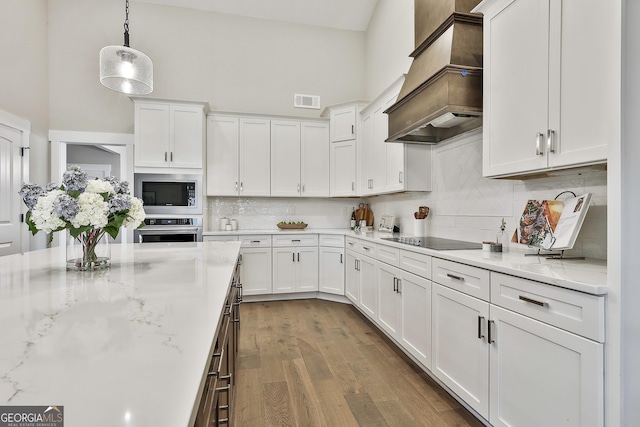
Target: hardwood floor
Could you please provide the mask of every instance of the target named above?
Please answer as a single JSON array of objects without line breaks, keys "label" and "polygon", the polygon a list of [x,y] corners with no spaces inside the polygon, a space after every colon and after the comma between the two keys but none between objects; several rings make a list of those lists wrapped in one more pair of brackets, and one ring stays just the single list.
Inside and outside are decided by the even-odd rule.
[{"label": "hardwood floor", "polygon": [[350,305],[318,300],[295,300],[242,304],[238,370],[234,409],[235,426],[297,426],[304,427],[327,426],[397,426],[402,427],[425,426],[483,426],[480,422],[397,349],[375,327]]}]

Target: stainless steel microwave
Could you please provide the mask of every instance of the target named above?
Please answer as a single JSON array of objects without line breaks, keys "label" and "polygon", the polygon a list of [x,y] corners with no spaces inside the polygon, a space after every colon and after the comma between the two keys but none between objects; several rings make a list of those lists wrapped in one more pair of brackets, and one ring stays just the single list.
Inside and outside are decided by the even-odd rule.
[{"label": "stainless steel microwave", "polygon": [[135,174],[134,195],[143,201],[145,212],[149,215],[201,215],[203,211],[202,175],[178,174]]}]

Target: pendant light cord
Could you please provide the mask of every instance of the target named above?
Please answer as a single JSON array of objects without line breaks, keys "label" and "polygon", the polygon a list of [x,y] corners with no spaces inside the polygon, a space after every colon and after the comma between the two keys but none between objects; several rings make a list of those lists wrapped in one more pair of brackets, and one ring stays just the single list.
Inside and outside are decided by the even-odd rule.
[{"label": "pendant light cord", "polygon": [[124,46],[126,47],[130,47],[129,42],[129,0],[126,0],[125,5],[125,14],[124,31],[125,29],[124,36]]}]

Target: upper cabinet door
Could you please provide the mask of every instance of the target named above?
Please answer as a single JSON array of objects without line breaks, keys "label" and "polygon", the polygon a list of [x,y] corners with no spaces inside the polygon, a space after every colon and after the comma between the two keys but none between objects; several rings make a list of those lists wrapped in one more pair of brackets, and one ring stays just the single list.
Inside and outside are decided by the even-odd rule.
[{"label": "upper cabinet door", "polygon": [[352,196],[356,196],[356,140],[339,142],[330,144],[330,187],[331,197]]},{"label": "upper cabinet door", "polygon": [[544,168],[547,164],[544,147],[547,129],[549,104],[549,0],[514,0],[496,15],[484,16],[484,128],[483,172],[485,176],[491,176]]},{"label": "upper cabinet door", "polygon": [[300,140],[300,122],[284,120],[271,120],[271,196],[296,197],[300,196],[301,191],[300,170],[300,157],[301,153]]},{"label": "upper cabinet door", "polygon": [[170,158],[171,167],[186,168],[202,168],[203,163],[204,117],[204,112],[202,106],[190,106],[176,105],[170,108],[171,137],[172,147]]},{"label": "upper cabinet door", "polygon": [[239,121],[238,117],[220,116],[213,115],[208,117],[207,124],[207,194],[213,196],[237,196],[239,192],[239,161],[238,157],[239,151]]},{"label": "upper cabinet door", "polygon": [[552,2],[551,50],[550,57],[551,72],[549,128],[555,132],[550,141],[553,152],[549,154],[549,166],[553,167],[602,161],[607,160],[607,141],[619,139],[620,117],[620,78],[621,71],[620,42],[620,15],[609,2],[594,2],[587,7],[581,0],[565,0]]},{"label": "upper cabinet door", "polygon": [[301,196],[306,197],[329,197],[330,166],[329,131],[329,123],[307,122],[301,122],[300,159],[301,189]]},{"label": "upper cabinet door", "polygon": [[341,108],[337,108],[331,111],[330,117],[331,125],[331,142],[335,142],[354,139],[356,138],[356,105],[352,105]]},{"label": "upper cabinet door", "polygon": [[170,154],[170,106],[167,104],[145,103],[135,103],[135,165],[143,167],[168,167]]},{"label": "upper cabinet door", "polygon": [[270,141],[270,120],[264,119],[240,118],[239,143],[240,150],[239,159],[239,196],[269,196],[271,187],[270,182],[270,158],[271,154]]}]

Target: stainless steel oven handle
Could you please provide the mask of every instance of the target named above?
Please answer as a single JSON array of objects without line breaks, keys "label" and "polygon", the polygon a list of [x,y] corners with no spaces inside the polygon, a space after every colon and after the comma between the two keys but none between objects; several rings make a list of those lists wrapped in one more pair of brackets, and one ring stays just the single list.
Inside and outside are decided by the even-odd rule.
[{"label": "stainless steel oven handle", "polygon": [[160,235],[183,234],[199,234],[199,227],[190,227],[188,228],[182,228],[160,229],[142,229],[138,230],[140,237],[144,235]]}]

